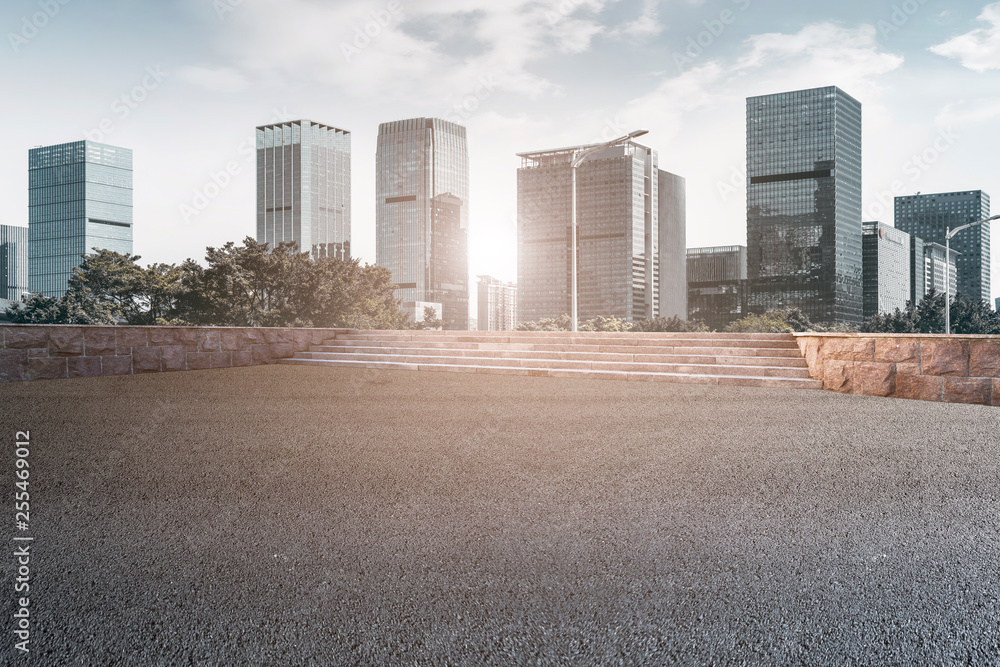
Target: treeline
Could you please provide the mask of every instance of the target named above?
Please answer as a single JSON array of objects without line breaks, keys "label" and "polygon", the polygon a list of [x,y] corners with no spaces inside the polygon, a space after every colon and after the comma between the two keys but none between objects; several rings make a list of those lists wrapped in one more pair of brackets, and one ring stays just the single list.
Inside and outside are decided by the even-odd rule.
[{"label": "treeline", "polygon": [[[612,316],[600,316],[595,318],[578,323],[578,331],[591,332],[707,332],[708,328],[703,322],[686,320],[674,316],[670,318],[660,317],[632,322]],[[545,318],[540,320],[518,323],[515,327],[515,331],[571,331],[572,320],[569,314],[564,314],[557,318]]]},{"label": "treeline", "polygon": [[335,258],[310,259],[307,253],[299,252],[295,243],[280,243],[272,250],[248,236],[240,247],[231,241],[220,248],[207,248],[205,267],[190,258],[180,265],[154,264],[144,269],[138,265],[139,256],[129,256],[105,250],[86,255],[69,280],[67,293],[60,298],[28,295],[6,312],[13,323],[253,326],[276,327],[346,327],[362,329],[406,329],[412,325],[400,310],[388,269]]}]

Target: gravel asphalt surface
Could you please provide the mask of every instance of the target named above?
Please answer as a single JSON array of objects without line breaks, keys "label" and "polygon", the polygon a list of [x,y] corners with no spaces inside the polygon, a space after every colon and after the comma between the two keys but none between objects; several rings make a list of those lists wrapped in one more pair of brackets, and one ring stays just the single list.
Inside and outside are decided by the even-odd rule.
[{"label": "gravel asphalt surface", "polygon": [[[271,366],[0,385],[5,452],[0,470],[7,510],[3,597],[3,665],[298,664],[998,664],[1000,655],[1000,410],[809,391],[442,373]],[[31,652],[26,657],[13,648],[16,558],[10,555],[16,534],[31,534]],[[17,430],[30,430],[31,517],[29,533],[14,531],[14,437]]]}]

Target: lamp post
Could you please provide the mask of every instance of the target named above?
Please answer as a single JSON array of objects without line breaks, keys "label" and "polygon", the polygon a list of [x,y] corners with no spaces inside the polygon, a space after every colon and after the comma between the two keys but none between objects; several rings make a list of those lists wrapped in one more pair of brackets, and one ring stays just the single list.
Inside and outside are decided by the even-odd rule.
[{"label": "lamp post", "polygon": [[578,304],[577,281],[577,234],[576,175],[577,169],[590,154],[603,149],[615,146],[648,133],[648,130],[635,130],[623,136],[600,145],[581,151],[574,151],[571,163],[571,322],[571,332],[578,332]]},{"label": "lamp post", "polygon": [[945,334],[950,335],[950,298],[949,294],[950,288],[950,240],[960,231],[989,222],[993,220],[1000,219],[1000,215],[995,215],[988,218],[959,226],[952,230],[950,227],[946,228],[945,240],[946,242],[946,252],[944,272],[945,274]]}]

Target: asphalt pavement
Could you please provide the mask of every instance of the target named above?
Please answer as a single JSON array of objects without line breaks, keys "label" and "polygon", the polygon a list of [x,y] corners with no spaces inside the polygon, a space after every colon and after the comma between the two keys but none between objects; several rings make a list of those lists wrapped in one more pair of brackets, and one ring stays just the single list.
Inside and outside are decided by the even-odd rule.
[{"label": "asphalt pavement", "polygon": [[[8,555],[30,535],[30,654],[15,649],[17,556],[0,556],[4,580],[1,663],[14,665],[581,664],[1000,664],[1000,409],[791,390],[422,372],[268,366],[0,385],[0,421],[7,444],[0,468],[5,497]],[[30,527],[15,530],[15,432],[30,430]]]}]

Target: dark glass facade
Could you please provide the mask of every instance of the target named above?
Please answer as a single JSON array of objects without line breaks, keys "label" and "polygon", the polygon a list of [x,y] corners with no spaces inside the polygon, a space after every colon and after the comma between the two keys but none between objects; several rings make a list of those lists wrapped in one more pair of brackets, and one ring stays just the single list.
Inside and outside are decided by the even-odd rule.
[{"label": "dark glass facade", "polygon": [[[578,314],[580,321],[602,316],[612,316],[631,321],[661,314],[686,316],[684,179],[658,169],[656,151],[630,141],[625,145],[602,149],[589,155],[577,169],[577,264]],[[593,145],[518,154],[523,162],[518,174],[518,320],[526,322],[571,313],[571,163],[575,155]],[[670,281],[663,283],[663,267],[667,268]]]},{"label": "dark glass facade", "polygon": [[389,269],[398,288],[395,295],[403,302],[436,302],[442,305],[441,317],[447,329],[467,330],[469,322],[468,230],[469,170],[466,128],[451,122],[428,117],[381,123],[379,130],[376,157],[376,263]]},{"label": "dark glass facade", "polygon": [[835,86],[747,98],[747,187],[749,308],[754,312],[789,307],[799,307],[812,321],[860,323],[863,315],[861,200],[861,104]]},{"label": "dark glass facade", "polygon": [[[990,214],[990,196],[980,190],[968,191],[896,197],[894,201],[895,224],[897,228],[930,242],[945,245],[945,230],[987,218]],[[990,223],[960,231],[951,241],[951,249],[957,252],[957,291],[966,297],[985,300],[989,304],[991,288],[991,262]]]},{"label": "dark glass facade", "polygon": [[732,322],[747,314],[747,299],[746,280],[747,250],[745,246],[723,246],[719,247],[693,248],[687,250],[688,310],[687,319],[703,321],[711,330],[720,331]]},{"label": "dark glass facade", "polygon": [[132,255],[133,245],[132,150],[88,141],[70,143],[37,148],[29,150],[29,286],[31,291],[47,296],[60,297],[66,292],[68,280],[85,255],[101,249]]},{"label": "dark glass facade", "polygon": [[350,259],[351,217],[350,184],[350,132],[307,120],[289,122],[256,127],[257,213],[257,242],[267,242],[272,248],[280,242],[295,242],[301,252],[308,252],[312,258],[327,257]]}]

